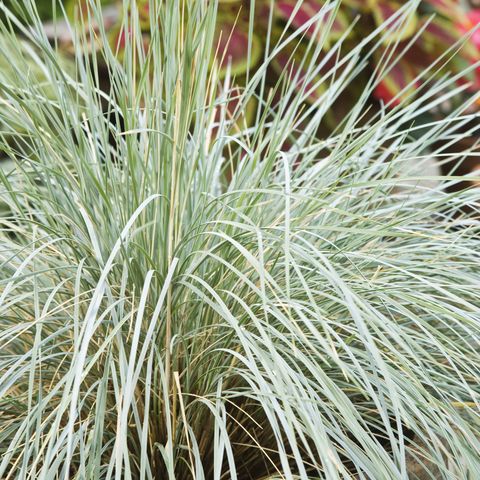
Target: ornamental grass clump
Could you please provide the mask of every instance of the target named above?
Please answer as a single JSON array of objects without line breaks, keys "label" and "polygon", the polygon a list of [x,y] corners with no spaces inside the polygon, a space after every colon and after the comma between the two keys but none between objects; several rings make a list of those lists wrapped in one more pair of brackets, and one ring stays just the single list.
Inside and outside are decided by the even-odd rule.
[{"label": "ornamental grass clump", "polygon": [[[216,1],[151,0],[152,40],[144,45],[136,9],[124,16],[125,50],[120,59],[108,44],[108,33],[102,29],[100,2],[91,2],[90,29],[74,30],[75,65],[65,69],[55,46],[48,43],[31,1],[23,5],[34,26],[28,28],[7,11],[1,35],[11,41],[14,27],[23,34],[30,47],[1,51],[12,71],[0,71],[0,150],[15,166],[0,176],[0,479],[260,479],[264,478],[397,479],[427,474],[434,478],[463,479],[480,471],[479,371],[480,367],[480,225],[475,219],[479,197],[478,189],[447,195],[442,187],[459,180],[452,176],[441,179],[438,187],[426,188],[407,169],[432,157],[449,160],[463,155],[434,150],[439,140],[458,141],[474,117],[465,113],[476,100],[473,95],[448,117],[424,126],[417,122],[423,112],[469,87],[447,73],[410,102],[368,116],[368,98],[377,85],[374,78],[327,140],[315,137],[329,108],[362,71],[376,50],[404,27],[417,2],[405,2],[395,24],[382,25],[341,58],[342,37],[329,46],[329,69],[318,59],[327,36],[322,14],[333,19],[339,4],[332,2],[298,30],[286,29],[276,42],[269,43],[261,63],[240,89],[228,71],[221,78],[214,58]],[[312,24],[318,27],[300,69],[286,68],[273,87],[269,78],[272,59],[301,40]],[[99,61],[106,63],[111,87],[106,91],[99,88]],[[33,63],[50,84],[48,96],[35,80]],[[428,81],[445,61],[441,58],[421,75]],[[254,125],[244,121],[245,107],[254,101]],[[319,81],[326,87],[317,99],[306,101]],[[89,54],[92,40],[102,47]]]}]

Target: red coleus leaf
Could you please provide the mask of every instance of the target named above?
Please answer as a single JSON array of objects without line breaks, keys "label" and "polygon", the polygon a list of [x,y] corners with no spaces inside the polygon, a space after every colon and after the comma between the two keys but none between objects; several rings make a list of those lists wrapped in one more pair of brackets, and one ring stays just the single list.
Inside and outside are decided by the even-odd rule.
[{"label": "red coleus leaf", "polygon": [[[457,26],[461,34],[467,34],[477,27],[477,29],[472,35],[467,45],[470,48],[467,52],[466,58],[470,64],[474,64],[480,60],[480,30],[478,29],[480,24],[480,8],[467,12],[462,22],[458,22]],[[470,91],[477,92],[480,90],[480,67],[477,67],[474,73],[469,80],[473,82],[469,89]]]},{"label": "red coleus leaf", "polygon": [[[282,18],[287,21],[291,20],[291,25],[297,29],[302,27],[306,24],[311,21],[314,16],[319,14],[324,6],[323,0],[304,0],[298,9],[296,9],[297,2],[293,0],[279,0],[275,6],[277,14]],[[347,29],[349,24],[347,16],[343,10],[338,10],[331,26],[329,34],[330,38],[335,39],[340,38]],[[320,15],[319,20],[324,25],[328,25],[332,14],[330,10],[322,16]],[[310,38],[314,35],[317,28],[317,22],[313,22],[305,32]]]},{"label": "red coleus leaf", "polygon": [[[455,53],[455,57],[459,57],[467,60],[471,62],[477,61],[480,57],[479,50],[472,40],[462,43],[462,37],[471,29],[463,23],[460,24],[441,17],[421,17],[419,27],[424,30],[416,43],[420,45],[425,52],[433,56],[438,56],[446,52],[449,48],[453,47],[452,54]],[[456,44],[461,48],[457,52]]]},{"label": "red coleus leaf", "polygon": [[399,15],[395,16],[401,7],[401,4],[395,1],[389,0],[369,0],[371,11],[377,25],[385,24],[393,30],[384,41],[390,43],[399,40],[404,40],[411,37],[416,31],[418,20],[416,13],[411,13],[407,18],[403,18]]},{"label": "red coleus leaf", "polygon": [[476,31],[472,35],[471,42],[478,50],[480,53],[480,9],[474,9],[467,12],[463,21],[458,24],[459,31],[465,34],[476,28]]},{"label": "red coleus leaf", "polygon": [[[453,21],[443,17],[437,16],[433,18],[425,16],[420,19],[420,27],[423,31],[414,46],[417,55],[407,55],[412,64],[423,68],[431,64],[452,47],[451,54],[447,53],[449,61],[444,67],[442,71],[452,71],[456,73],[464,71],[468,65],[477,61],[480,59],[480,52],[471,40],[461,44],[462,36],[469,30],[465,24],[465,18],[462,13],[459,20],[463,23],[458,23],[457,17]],[[478,77],[474,72],[457,81],[461,84],[474,82],[469,89],[473,91],[479,89]]]},{"label": "red coleus leaf", "polygon": [[225,76],[229,63],[232,75],[239,75],[244,73],[250,68],[254,67],[258,62],[262,53],[262,49],[261,42],[255,34],[252,36],[251,43],[250,64],[248,64],[248,56],[249,40],[248,27],[242,23],[234,23],[230,18],[219,18],[217,22],[217,27],[215,44],[218,52],[217,57],[220,62],[220,76]]},{"label": "red coleus leaf", "polygon": [[429,16],[425,16],[420,19],[419,28],[423,28],[423,32],[418,40],[427,52],[440,54],[444,52],[449,48],[453,46],[456,42],[460,40],[461,36],[458,30],[452,22],[438,16],[433,18]]},{"label": "red coleus leaf", "polygon": [[443,15],[448,18],[455,18],[461,13],[461,9],[460,4],[458,0],[424,0],[425,3],[430,5],[434,10],[434,11]]}]

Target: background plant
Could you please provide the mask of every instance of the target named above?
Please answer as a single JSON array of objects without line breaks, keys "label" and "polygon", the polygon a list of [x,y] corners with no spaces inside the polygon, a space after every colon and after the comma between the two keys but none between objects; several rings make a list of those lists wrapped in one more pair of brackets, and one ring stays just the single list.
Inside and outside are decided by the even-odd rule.
[{"label": "background plant", "polygon": [[[0,219],[0,478],[407,478],[408,458],[415,457],[437,478],[464,478],[480,470],[478,394],[480,324],[478,222],[458,210],[465,205],[477,210],[478,193],[471,191],[448,195],[440,189],[413,188],[404,164],[413,160],[420,164],[439,139],[456,140],[477,131],[462,132],[462,127],[476,116],[464,113],[478,99],[472,94],[445,118],[424,126],[415,123],[424,111],[467,90],[455,77],[437,76],[437,66],[421,75],[433,86],[421,96],[365,119],[376,83],[374,77],[327,140],[316,137],[333,103],[366,70],[376,52],[397,29],[384,24],[342,56],[343,40],[332,42],[327,33],[306,45],[301,75],[285,70],[273,86],[267,82],[271,64],[282,52],[301,47],[308,23],[293,31],[288,25],[277,37],[271,16],[266,29],[276,36],[262,61],[245,74],[244,86],[234,85],[230,69],[214,58],[218,5],[214,2],[152,1],[151,20],[160,26],[146,45],[137,10],[122,18],[126,49],[121,61],[109,44],[99,9],[91,5],[98,29],[91,23],[74,35],[75,72],[66,72],[37,20],[31,29],[16,25],[33,46],[19,56],[2,46],[0,52],[25,79],[34,60],[51,83],[53,95],[44,95],[35,83],[19,83],[0,70],[0,150],[15,162],[15,170],[1,176],[0,198],[9,208]],[[335,60],[321,78],[328,85],[312,100],[326,46]],[[111,79],[108,91],[101,89],[97,66],[103,60]],[[311,19],[319,27],[322,18],[340,5],[332,3]],[[411,16],[417,3],[407,1],[398,19]],[[254,100],[253,125],[240,120]],[[3,37],[15,41],[10,26],[1,23]],[[95,35],[100,38],[98,52],[88,47]]]},{"label": "background plant", "polygon": [[[380,80],[377,88],[374,92],[374,97],[392,105],[400,101],[400,95],[405,100],[412,97],[422,85],[418,78],[421,72],[427,68],[450,47],[459,50],[442,69],[437,70],[438,76],[450,72],[455,75],[466,70],[469,65],[475,65],[480,59],[480,42],[476,33],[462,46],[462,37],[479,23],[479,13],[466,2],[455,0],[422,0],[403,24],[399,24],[383,45],[370,60],[370,75],[355,89],[343,96],[342,101],[350,103],[365,87],[365,83],[371,75],[376,75]],[[313,19],[327,2],[323,0],[306,0],[297,5],[296,0],[257,1],[253,10],[248,0],[226,0],[219,2],[219,15],[217,21],[217,33],[225,61],[232,60],[232,72],[240,77],[261,60],[260,50],[265,47],[265,33],[270,13],[274,16],[274,27],[286,22],[293,29],[308,23],[309,27],[305,31],[304,48],[298,48],[293,58],[300,63],[307,41],[319,39]],[[342,2],[330,21],[328,15],[321,16],[321,20],[328,29],[329,41],[325,43],[327,50],[329,44],[345,36],[341,54],[348,52],[359,40],[369,35],[379,24],[393,22],[403,3],[395,0],[347,0]],[[149,0],[140,0],[135,3],[140,16],[140,23],[147,42],[150,34]],[[476,92],[480,85],[480,69],[472,69],[465,79],[469,81],[471,91]],[[292,55],[282,55],[274,62],[271,76],[276,77],[286,68],[285,59]],[[123,33],[120,21],[110,40],[116,45]],[[379,67],[386,64],[385,58],[403,57],[382,71]],[[80,4],[86,5],[86,0],[69,0],[69,10],[73,12],[73,5]],[[249,29],[249,20],[255,20],[255,28]],[[253,51],[248,50],[249,43]],[[120,50],[123,44],[120,40]]]}]

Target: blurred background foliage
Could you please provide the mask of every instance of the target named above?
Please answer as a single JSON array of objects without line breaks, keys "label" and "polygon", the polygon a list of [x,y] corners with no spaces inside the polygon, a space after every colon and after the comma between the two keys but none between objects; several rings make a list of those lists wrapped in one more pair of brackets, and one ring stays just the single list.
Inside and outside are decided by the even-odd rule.
[{"label": "blurred background foliage", "polygon": [[[309,42],[322,41],[324,54],[328,55],[328,47],[334,42],[342,40],[342,52],[346,53],[361,39],[366,37],[384,22],[390,22],[392,29],[387,42],[379,46],[364,76],[364,85],[360,82],[351,87],[354,91],[347,91],[339,103],[338,116],[364,89],[367,83],[375,80],[378,84],[372,96],[391,107],[414,98],[418,90],[425,88],[438,76],[447,74],[455,75],[472,66],[470,73],[458,81],[468,84],[467,90],[474,93],[480,91],[480,68],[474,65],[480,61],[480,29],[463,42],[461,38],[480,23],[480,10],[476,1],[448,0],[420,0],[417,11],[411,13],[405,23],[398,22],[403,3],[396,0],[345,0],[328,14],[318,14],[327,2],[323,0],[256,0],[256,11],[252,12],[250,0],[220,0],[217,31],[219,51],[223,61],[220,67],[220,78],[224,78],[229,64],[231,74],[241,87],[244,75],[264,58],[269,20],[273,19],[273,39],[277,41],[285,29],[305,28],[303,38],[298,46],[277,56],[272,63],[272,74],[277,76],[288,70],[291,75],[296,75],[300,86],[302,60]],[[89,0],[39,0],[35,3],[42,20],[50,20],[55,10],[59,19],[62,15],[61,3],[71,20],[87,15]],[[121,1],[116,0],[101,0],[101,4],[114,11],[116,15],[109,26],[111,43],[122,59],[126,35],[123,29]],[[152,25],[149,9],[150,0],[137,0],[135,4],[140,14],[142,28],[146,46],[148,46]],[[320,70],[319,80],[310,93],[309,98],[312,102],[323,92],[327,83],[322,83]],[[426,80],[418,77],[436,61],[435,73]],[[6,0],[5,4],[9,9],[22,5],[16,0]],[[249,19],[255,19],[254,29],[249,29]],[[328,39],[323,39],[324,33],[329,29]],[[342,60],[334,57],[330,62]],[[335,111],[331,119],[335,123]]]},{"label": "blurred background foliage", "polygon": [[[462,37],[480,22],[480,10],[469,3],[458,0],[422,0],[417,10],[408,17],[408,21],[396,26],[403,3],[395,0],[345,0],[330,14],[320,15],[319,21],[312,22],[327,2],[320,0],[297,0],[256,1],[256,12],[251,11],[250,0],[220,0],[218,32],[219,51],[223,54],[222,74],[226,73],[226,64],[231,61],[231,75],[240,76],[262,59],[269,18],[273,14],[274,24],[273,38],[280,35],[286,25],[292,29],[306,27],[303,43],[318,40],[324,35],[323,25],[329,28],[329,37],[324,44],[325,54],[332,43],[342,39],[344,52],[385,22],[390,22],[393,31],[388,37],[388,42],[379,47],[367,79],[373,76],[383,77],[375,92],[375,97],[393,106],[412,96],[423,83],[415,79],[433,63],[443,57],[442,68],[435,69],[438,75],[448,73],[457,74],[480,60],[480,31],[476,31],[462,46]],[[301,63],[303,53],[301,44],[296,52],[279,56],[273,64],[279,74],[287,67],[292,68]],[[148,41],[151,26],[148,0],[137,0],[136,4],[142,19],[141,25]],[[122,49],[125,33],[121,30],[120,7],[117,2],[119,13],[118,26],[112,30],[112,44]],[[480,68],[475,68],[465,79],[470,82],[469,91],[478,91],[480,87]],[[67,9],[72,15],[76,5],[86,10],[88,0],[67,0]],[[382,67],[392,55],[400,56],[400,52],[406,52],[390,66],[386,73]],[[249,18],[255,19],[255,28],[249,32]],[[320,93],[312,91],[312,100]],[[105,4],[116,2],[105,0]]]},{"label": "blurred background foliage", "polygon": [[[224,81],[228,70],[232,82],[242,90],[247,79],[284,34],[299,28],[305,29],[297,45],[291,46],[276,55],[271,64],[271,84],[276,85],[280,76],[289,76],[299,88],[304,88],[302,67],[304,58],[317,46],[322,49],[317,81],[308,87],[307,101],[311,104],[320,98],[329,83],[336,80],[322,75],[324,71],[331,71],[332,63],[342,64],[342,55],[347,55],[352,48],[386,22],[391,29],[384,42],[374,47],[375,51],[363,73],[345,89],[325,116],[325,132],[318,132],[319,136],[333,131],[369,85],[373,85],[371,99],[371,115],[382,109],[391,109],[418,98],[419,93],[432,87],[438,79],[446,75],[457,76],[458,102],[439,102],[437,108],[424,114],[425,123],[440,119],[464,102],[465,98],[477,94],[480,90],[480,30],[472,31],[480,22],[480,2],[476,0],[421,0],[416,10],[405,15],[403,2],[395,0],[344,0],[338,3],[330,2],[331,10],[324,14],[320,12],[327,2],[323,0],[256,0],[254,12],[251,0],[219,0],[218,22],[216,35],[220,61],[218,77]],[[68,52],[71,46],[70,30],[58,28],[63,22],[63,9],[72,22],[88,16],[89,0],[38,0],[36,4],[40,16],[45,22],[47,34],[51,36],[57,35],[61,48]],[[111,46],[121,62],[129,33],[125,33],[122,2],[118,0],[100,0],[108,11],[106,29],[109,33]],[[138,9],[144,44],[147,49],[155,23],[149,10],[150,0],[137,0],[133,4]],[[242,114],[247,125],[258,110],[253,106]],[[6,6],[17,10],[23,8],[19,0],[7,0]],[[342,43],[335,56],[329,55],[330,47],[336,42]],[[335,69],[336,75],[342,75],[341,67]],[[472,145],[476,145],[479,138],[472,138]],[[471,110],[480,109],[478,101]],[[231,110],[236,109],[236,103],[232,100]],[[55,11],[56,20],[51,20]]]},{"label": "blurred background foliage", "polygon": [[[48,20],[52,18],[53,14],[53,4],[51,0],[37,0],[36,5],[37,10],[40,17],[44,20]],[[21,6],[21,2],[14,0],[4,0],[3,4],[4,3],[7,8],[17,12],[20,9],[17,7]],[[5,19],[5,14],[0,11],[0,16]],[[60,0],[62,1],[56,3],[65,3],[65,0]]]}]

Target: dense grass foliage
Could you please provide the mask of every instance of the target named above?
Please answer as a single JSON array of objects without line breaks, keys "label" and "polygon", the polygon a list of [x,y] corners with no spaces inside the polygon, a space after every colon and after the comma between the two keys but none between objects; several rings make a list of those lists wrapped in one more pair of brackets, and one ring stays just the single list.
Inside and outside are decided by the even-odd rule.
[{"label": "dense grass foliage", "polygon": [[[145,52],[135,14],[125,19],[126,51],[121,64],[109,47],[103,30],[76,37],[75,65],[69,74],[36,20],[32,30],[17,25],[31,45],[17,49],[9,26],[3,24],[0,54],[11,66],[0,72],[0,151],[14,162],[14,169],[0,175],[0,404],[0,478],[39,479],[258,479],[262,478],[387,479],[415,478],[406,459],[413,458],[436,478],[463,479],[480,471],[479,371],[480,367],[480,224],[460,209],[476,210],[478,190],[448,195],[440,188],[419,187],[406,165],[421,164],[439,140],[456,141],[471,118],[463,107],[442,121],[418,127],[421,114],[466,87],[446,75],[414,101],[365,118],[373,82],[329,139],[317,138],[326,112],[342,90],[358,76],[377,46],[403,25],[416,2],[407,2],[395,27],[377,29],[321,78],[328,88],[313,105],[304,103],[317,73],[322,41],[311,42],[302,79],[287,72],[271,86],[269,62],[282,48],[299,40],[303,32],[285,33],[278,45],[270,44],[261,68],[251,74],[245,89],[232,89],[230,75],[220,83],[212,57],[216,3],[197,0],[153,0],[151,18],[154,34]],[[106,63],[111,81],[110,91],[100,91],[100,58]],[[94,56],[85,55],[90,35],[104,45]],[[257,109],[253,126],[245,124],[244,111],[253,102]],[[343,45],[341,38],[329,51],[334,59]],[[91,13],[100,22],[101,10]]]}]

